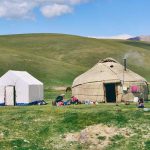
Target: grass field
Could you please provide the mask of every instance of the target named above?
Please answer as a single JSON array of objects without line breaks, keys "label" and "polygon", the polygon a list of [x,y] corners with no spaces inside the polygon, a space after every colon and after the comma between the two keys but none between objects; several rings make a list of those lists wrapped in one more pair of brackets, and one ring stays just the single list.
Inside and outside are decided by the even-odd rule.
[{"label": "grass field", "polygon": [[40,80],[44,82],[45,86],[45,89],[50,89],[54,86],[70,86],[74,78],[80,74],[87,70],[97,63],[100,59],[108,57],[112,57],[116,59],[121,63],[124,56],[128,56],[128,68],[129,68],[143,76],[150,82],[150,66],[149,62],[150,54],[150,44],[142,42],[131,41],[115,40],[94,39],[70,35],[56,34],[28,34],[24,35],[14,35],[0,36],[0,76],[10,69],[13,70],[25,70],[27,71]]},{"label": "grass field", "polygon": [[[109,141],[109,144],[103,147],[107,150],[145,150],[150,150],[150,112],[145,112],[141,109],[136,108],[135,104],[128,105],[120,104],[117,106],[113,104],[85,105],[76,105],[64,107],[51,107],[51,100],[64,91],[55,91],[52,87],[64,87],[71,86],[74,78],[91,67],[101,59],[108,57],[113,57],[122,63],[122,58],[127,55],[128,67],[137,73],[138,73],[150,81],[150,65],[149,61],[150,55],[150,44],[142,42],[115,40],[101,40],[82,37],[69,35],[55,34],[29,34],[25,35],[16,35],[0,36],[0,76],[9,70],[26,70],[45,84],[45,98],[49,104],[45,106],[37,106],[21,107],[17,106],[13,107],[0,107],[0,150],[60,150],[62,149],[67,150],[91,149],[95,150],[98,149],[94,143],[94,141],[98,141],[98,144],[103,145],[104,142]],[[93,142],[86,141],[85,143],[74,141],[67,141],[66,137],[70,133],[75,134],[82,133],[85,128],[91,126],[91,128],[95,129],[95,125],[99,125],[103,128],[104,124],[109,129],[115,130],[114,128],[118,129],[118,131],[125,129],[128,134],[128,136],[123,132],[118,132],[109,137],[97,133],[91,137]],[[150,107],[150,103],[145,103],[146,107]],[[70,98],[70,93],[67,93],[67,98]]]},{"label": "grass field", "polygon": [[[135,104],[128,105],[120,104],[119,106],[115,106],[115,104],[101,104],[99,105],[76,105],[64,107],[52,107],[51,105],[41,106],[17,107],[2,107],[0,110],[1,121],[0,122],[0,149],[3,150],[41,150],[62,149],[66,150],[75,149],[90,149],[92,143],[68,142],[65,139],[65,134],[70,133],[79,132],[88,126],[97,124],[106,125],[109,127],[116,127],[120,129],[126,128],[130,133],[129,137],[120,134],[110,137],[110,143],[104,148],[110,150],[132,150],[134,149],[139,150],[143,149],[148,150],[150,149],[150,125],[149,127],[150,119],[150,112],[145,112],[142,110],[136,108]],[[98,139],[104,140],[103,136],[99,135]],[[150,103],[145,103],[146,107],[150,107]]]}]

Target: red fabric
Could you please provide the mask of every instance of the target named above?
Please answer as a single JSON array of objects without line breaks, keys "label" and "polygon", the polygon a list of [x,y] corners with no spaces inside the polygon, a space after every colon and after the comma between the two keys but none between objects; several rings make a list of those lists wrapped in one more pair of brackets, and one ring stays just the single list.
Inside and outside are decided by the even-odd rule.
[{"label": "red fabric", "polygon": [[72,97],[72,101],[74,102],[78,100],[76,97]]},{"label": "red fabric", "polygon": [[135,85],[134,85],[132,86],[131,87],[131,92],[134,93],[139,92],[139,87]]},{"label": "red fabric", "polygon": [[62,106],[63,104],[63,102],[58,102],[58,106]]}]

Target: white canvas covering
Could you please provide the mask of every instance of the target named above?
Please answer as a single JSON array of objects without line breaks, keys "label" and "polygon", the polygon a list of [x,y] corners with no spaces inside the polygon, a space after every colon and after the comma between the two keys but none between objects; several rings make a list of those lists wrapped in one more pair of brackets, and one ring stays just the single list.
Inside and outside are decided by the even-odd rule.
[{"label": "white canvas covering", "polygon": [[5,89],[5,105],[9,105],[13,106],[14,104],[14,99],[15,101],[14,96],[14,86],[7,86]]},{"label": "white canvas covering", "polygon": [[[0,78],[0,104],[5,104],[6,99],[6,95],[8,92],[6,93],[6,89],[11,86],[15,87],[14,88],[14,100],[16,105],[22,105],[31,103],[35,101],[38,101],[43,100],[43,83],[38,80],[29,74],[28,72],[24,71],[13,71],[11,70],[6,73]],[[10,100],[11,101],[12,101],[11,97]],[[11,102],[10,102],[11,104],[13,103]]]}]

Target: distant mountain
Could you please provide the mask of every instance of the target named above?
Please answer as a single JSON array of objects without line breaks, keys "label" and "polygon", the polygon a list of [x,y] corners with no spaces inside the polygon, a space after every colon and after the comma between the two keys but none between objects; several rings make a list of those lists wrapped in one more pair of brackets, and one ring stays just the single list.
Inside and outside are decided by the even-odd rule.
[{"label": "distant mountain", "polygon": [[103,39],[117,39],[120,40],[118,39],[125,40],[126,40],[133,37],[134,36],[132,36],[128,34],[118,34],[120,35],[108,36],[89,36],[90,38]]},{"label": "distant mountain", "polygon": [[128,40],[141,41],[150,42],[150,36],[138,36],[130,38]]}]

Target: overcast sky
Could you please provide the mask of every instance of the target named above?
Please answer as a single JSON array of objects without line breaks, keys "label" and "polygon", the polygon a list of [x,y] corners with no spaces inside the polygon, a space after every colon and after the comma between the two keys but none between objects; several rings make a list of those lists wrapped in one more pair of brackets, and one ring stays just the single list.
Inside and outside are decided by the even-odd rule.
[{"label": "overcast sky", "polygon": [[138,35],[150,35],[150,0],[0,0],[0,34],[7,34],[30,33],[59,33],[72,34],[86,36],[111,36],[123,34],[127,34],[135,36]]}]

